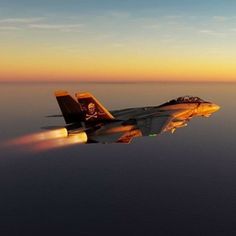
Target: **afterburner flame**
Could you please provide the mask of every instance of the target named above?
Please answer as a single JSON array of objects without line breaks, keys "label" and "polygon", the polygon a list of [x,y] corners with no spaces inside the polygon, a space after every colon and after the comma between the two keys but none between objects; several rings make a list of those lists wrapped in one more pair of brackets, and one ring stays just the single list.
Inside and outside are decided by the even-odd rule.
[{"label": "afterburner flame", "polygon": [[46,141],[37,143],[36,144],[32,146],[32,150],[39,151],[43,151],[57,148],[79,144],[86,143],[88,139],[87,136],[88,135],[84,132],[82,132],[80,133],[66,137],[67,138],[61,138],[53,140]]},{"label": "afterburner flame", "polygon": [[64,128],[60,128],[62,129],[59,129],[48,131],[22,136],[12,140],[10,140],[5,143],[4,142],[4,147],[10,148],[14,146],[16,146],[27,151],[41,151],[53,149],[72,145],[77,144],[86,143],[88,139],[87,134],[83,132],[77,134],[69,135],[68,137],[68,131]]},{"label": "afterburner flame", "polygon": [[9,140],[6,144],[7,146],[16,145],[31,145],[31,144],[43,141],[55,139],[64,138],[68,136],[68,133],[66,128],[63,128],[54,130],[46,131],[27,135],[16,138],[17,139]]}]

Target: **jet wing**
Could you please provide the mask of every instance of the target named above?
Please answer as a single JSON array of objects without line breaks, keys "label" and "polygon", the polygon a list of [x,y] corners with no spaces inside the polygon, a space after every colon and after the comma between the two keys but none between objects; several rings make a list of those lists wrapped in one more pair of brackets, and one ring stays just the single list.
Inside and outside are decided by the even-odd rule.
[{"label": "jet wing", "polygon": [[[159,134],[163,132],[170,131],[172,132],[177,128],[186,126],[188,120],[185,115],[184,117],[179,116],[179,114],[186,112],[186,110],[176,110],[174,111],[169,111],[168,113],[164,114],[152,114],[146,117],[141,118],[137,120],[137,125],[138,127],[141,131],[143,136],[146,136],[155,134]],[[177,116],[178,113],[178,117]]]},{"label": "jet wing", "polygon": [[118,139],[117,143],[125,143],[127,144],[131,142],[133,138],[143,136],[148,136],[148,135],[161,133],[162,131],[166,126],[166,124],[168,124],[171,118],[168,116],[164,116],[160,117],[152,117],[144,118],[137,120],[137,129],[126,132]]},{"label": "jet wing", "polygon": [[141,131],[144,137],[145,136],[146,136],[154,134],[158,134],[162,132],[164,128],[168,125],[169,122],[171,122],[172,117],[166,116],[162,116],[158,117],[150,117],[142,119],[140,119],[137,121],[137,125],[138,127]]},{"label": "jet wing", "polygon": [[133,138],[137,137],[141,137],[142,136],[142,132],[141,131],[136,129],[137,130],[132,130],[123,134],[118,140],[117,142],[120,143],[125,143],[127,144],[131,142]]}]

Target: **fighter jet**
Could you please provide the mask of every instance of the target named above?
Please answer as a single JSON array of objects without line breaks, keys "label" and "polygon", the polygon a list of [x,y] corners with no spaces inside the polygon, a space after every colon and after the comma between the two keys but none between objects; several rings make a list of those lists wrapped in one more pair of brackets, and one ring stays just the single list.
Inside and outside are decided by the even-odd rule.
[{"label": "fighter jet", "polygon": [[83,93],[76,93],[74,98],[66,91],[56,91],[55,94],[56,98],[62,113],[62,115],[54,115],[57,116],[63,116],[66,124],[65,128],[68,136],[78,136],[85,143],[130,143],[133,138],[143,136],[155,136],[165,132],[173,132],[178,128],[187,126],[187,122],[191,120],[194,117],[200,117],[198,116],[208,117],[213,113],[217,111],[220,107],[213,103],[205,101],[197,97],[189,96],[185,96],[177,98],[157,106],[152,106],[109,111],[91,94],[87,92]]}]

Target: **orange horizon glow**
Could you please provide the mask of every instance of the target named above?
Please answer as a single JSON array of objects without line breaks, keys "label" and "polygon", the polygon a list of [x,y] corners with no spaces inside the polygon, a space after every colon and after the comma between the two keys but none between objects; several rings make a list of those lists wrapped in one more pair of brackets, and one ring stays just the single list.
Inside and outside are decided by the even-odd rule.
[{"label": "orange horizon glow", "polygon": [[0,81],[14,82],[17,81],[43,81],[48,82],[59,81],[63,82],[76,81],[90,82],[91,81],[97,82],[128,81],[211,81],[236,82],[236,65],[229,65],[213,64],[209,63],[199,67],[192,64],[185,65],[179,63],[174,65],[174,63],[169,66],[164,65],[154,69],[156,65],[140,65],[140,62],[137,66],[121,65],[117,66],[109,64],[106,69],[102,68],[93,68],[90,73],[81,67],[71,66],[58,69],[57,68],[49,65],[45,65],[39,68],[36,66],[20,67],[20,65],[11,65],[11,71],[5,70],[0,70]]},{"label": "orange horizon glow", "polygon": [[18,54],[12,52],[12,55],[5,53],[4,60],[0,60],[2,66],[0,69],[0,81],[76,81],[134,81],[230,81],[236,81],[236,64],[233,60],[229,63],[230,58],[222,60],[222,58],[200,57],[191,57],[187,54],[180,57],[176,54],[167,56],[162,54],[161,57],[151,55],[129,55],[128,52],[122,52],[127,54],[117,56],[118,52],[114,52],[114,55],[110,56],[109,51],[99,55],[86,55],[68,55],[66,54],[56,55],[51,52],[44,52],[44,54],[36,55],[31,53],[27,56]]}]

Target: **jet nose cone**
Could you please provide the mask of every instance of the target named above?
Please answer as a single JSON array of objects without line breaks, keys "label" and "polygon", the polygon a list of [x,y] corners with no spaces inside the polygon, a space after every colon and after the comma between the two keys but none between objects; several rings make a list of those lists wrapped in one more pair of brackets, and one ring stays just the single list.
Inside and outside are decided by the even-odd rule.
[{"label": "jet nose cone", "polygon": [[219,110],[220,108],[220,106],[216,104],[212,104],[212,108],[213,112],[215,112]]}]

